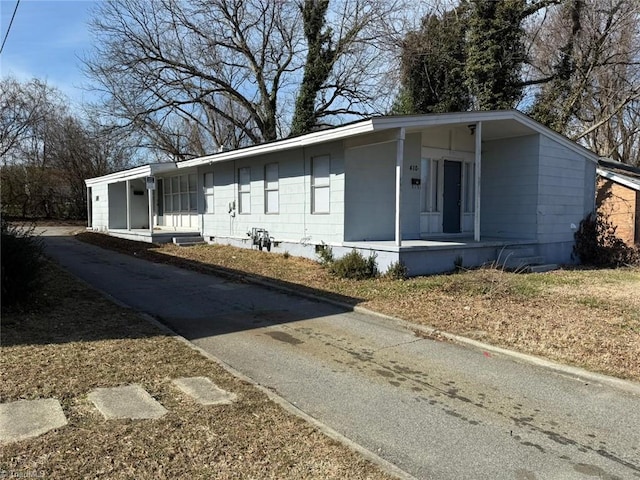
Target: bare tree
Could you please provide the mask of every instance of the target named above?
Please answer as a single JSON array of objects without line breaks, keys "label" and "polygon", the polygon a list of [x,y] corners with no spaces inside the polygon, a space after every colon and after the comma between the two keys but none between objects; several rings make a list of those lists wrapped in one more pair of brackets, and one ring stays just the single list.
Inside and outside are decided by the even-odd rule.
[{"label": "bare tree", "polygon": [[537,119],[575,140],[580,141],[599,154],[629,163],[638,163],[639,147],[637,139],[640,96],[640,4],[632,0],[565,0],[561,6],[548,11],[532,29],[529,77],[540,86],[531,113]]},{"label": "bare tree", "polygon": [[22,82],[9,78],[0,81],[1,114],[0,119],[0,138],[2,147],[1,192],[3,213],[22,216],[69,217],[82,218],[86,213],[86,191],[83,179],[104,174],[128,165],[127,140],[113,137],[113,132],[103,130],[94,123],[83,120],[67,108],[68,100],[56,89],[37,79]]},{"label": "bare tree", "polygon": [[[172,158],[182,159],[213,151],[218,146],[236,147],[273,140],[289,133],[296,97],[304,96],[306,112],[314,126],[330,124],[337,116],[362,115],[384,111],[382,105],[387,99],[383,86],[388,77],[389,64],[384,65],[382,50],[377,42],[391,13],[399,13],[398,0],[335,0],[321,13],[320,44],[313,44],[313,38],[304,35],[303,6],[298,0],[265,1],[261,0],[155,0],[113,0],[98,5],[92,24],[95,40],[95,52],[85,60],[87,72],[109,100],[111,114],[124,125],[144,133],[149,145],[162,151]],[[332,56],[321,76],[308,89],[303,80],[305,65],[311,65],[318,46]]]},{"label": "bare tree", "polygon": [[46,117],[50,115],[51,97],[55,92],[45,83],[36,78],[25,84],[12,77],[7,77],[0,80],[0,156],[4,165],[11,161],[10,154],[24,138],[32,136],[30,131],[41,124]]}]

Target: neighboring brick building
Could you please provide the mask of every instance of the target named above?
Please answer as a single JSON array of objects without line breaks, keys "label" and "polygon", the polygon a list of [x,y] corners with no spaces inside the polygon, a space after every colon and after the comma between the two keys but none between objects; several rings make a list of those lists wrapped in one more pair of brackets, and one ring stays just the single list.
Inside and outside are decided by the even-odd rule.
[{"label": "neighboring brick building", "polygon": [[608,160],[601,160],[597,169],[598,179],[596,198],[596,205],[599,214],[606,215],[609,221],[617,227],[615,234],[629,245],[640,244],[640,169],[629,166],[621,163]]}]

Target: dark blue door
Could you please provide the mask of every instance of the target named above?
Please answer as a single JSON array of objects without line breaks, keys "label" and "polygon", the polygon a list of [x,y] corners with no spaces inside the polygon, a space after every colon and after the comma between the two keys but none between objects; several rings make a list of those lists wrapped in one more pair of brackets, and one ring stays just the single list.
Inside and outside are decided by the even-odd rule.
[{"label": "dark blue door", "polygon": [[461,162],[450,161],[444,160],[443,217],[443,233],[460,233],[461,216],[460,212],[461,204]]}]

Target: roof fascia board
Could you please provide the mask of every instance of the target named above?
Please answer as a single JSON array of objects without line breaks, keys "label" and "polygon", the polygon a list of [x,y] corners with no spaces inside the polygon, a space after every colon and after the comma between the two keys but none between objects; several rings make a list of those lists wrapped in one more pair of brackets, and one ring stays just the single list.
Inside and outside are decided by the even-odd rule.
[{"label": "roof fascia board", "polygon": [[341,127],[315,132],[297,137],[290,138],[265,144],[258,145],[193,159],[177,163],[176,165],[179,169],[239,159],[307,146],[339,140],[361,134],[373,132],[372,120],[366,120],[364,121]]},{"label": "roof fascia board", "polygon": [[574,141],[555,131],[519,112],[514,110],[513,113],[517,114],[517,118],[524,124],[544,135],[558,142],[575,152],[591,161],[597,165],[600,158],[596,153],[580,145]]},{"label": "roof fascia board", "polygon": [[531,129],[556,141],[593,162],[597,163],[599,158],[595,153],[560,134],[539,123],[517,110],[500,110],[498,111],[490,111],[447,113],[426,116],[390,117],[377,117],[373,118],[375,129],[424,127],[452,124],[461,124],[485,121],[508,120],[515,120]]},{"label": "roof fascia board", "polygon": [[623,175],[608,171],[608,170],[597,168],[597,174],[603,177],[611,180],[615,182],[637,191],[640,191],[640,182],[636,182],[629,178]]},{"label": "roof fascia board", "polygon": [[88,186],[91,186],[104,183],[113,183],[140,178],[170,171],[175,169],[175,165],[172,161],[167,163],[151,164],[133,168],[109,174],[103,176],[86,179],[84,183]]}]

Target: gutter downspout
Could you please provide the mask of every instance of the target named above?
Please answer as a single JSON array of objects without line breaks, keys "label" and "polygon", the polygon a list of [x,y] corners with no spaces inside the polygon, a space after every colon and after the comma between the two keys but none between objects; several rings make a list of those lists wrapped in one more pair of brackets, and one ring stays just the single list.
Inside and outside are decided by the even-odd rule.
[{"label": "gutter downspout", "polygon": [[395,221],[395,243],[399,248],[402,244],[401,221],[401,214],[402,192],[401,188],[402,184],[403,159],[404,155],[405,128],[403,127],[399,129],[397,139],[396,162],[396,198]]},{"label": "gutter downspout", "polygon": [[474,241],[479,242],[480,238],[481,204],[481,161],[482,123],[480,121],[476,123],[475,136],[475,197],[474,202],[475,206],[474,219]]}]

